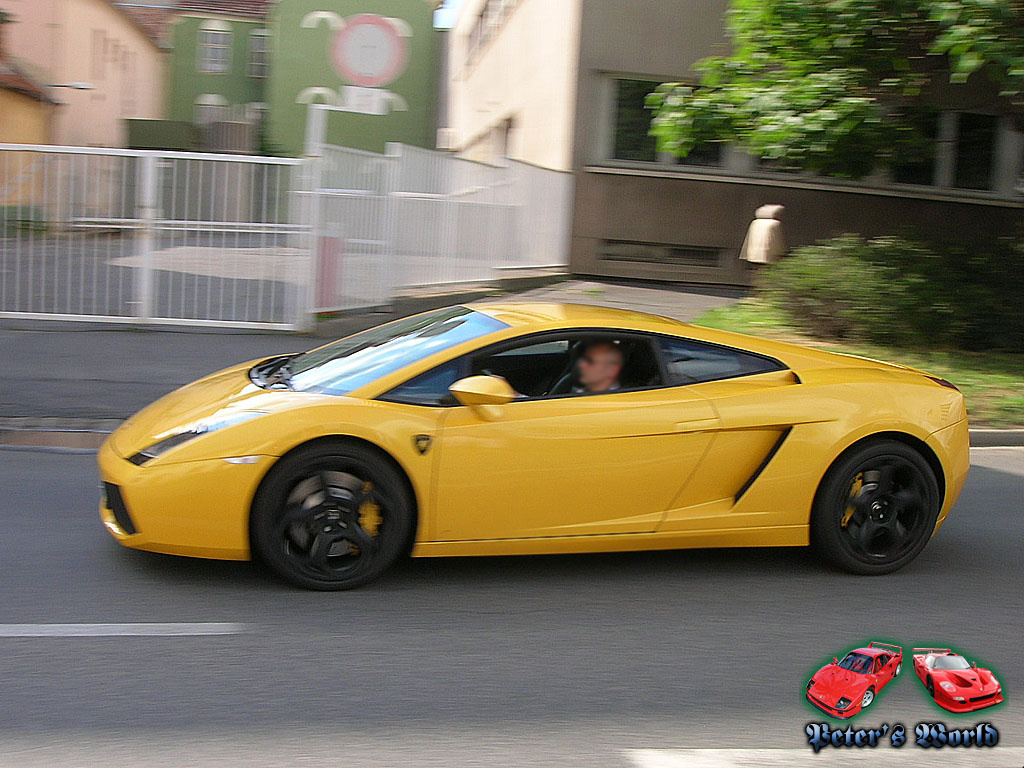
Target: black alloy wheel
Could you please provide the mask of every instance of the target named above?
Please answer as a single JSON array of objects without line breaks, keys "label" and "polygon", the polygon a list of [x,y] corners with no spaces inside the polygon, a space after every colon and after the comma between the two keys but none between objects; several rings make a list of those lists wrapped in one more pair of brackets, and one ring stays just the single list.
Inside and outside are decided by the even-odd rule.
[{"label": "black alloy wheel", "polygon": [[940,505],[940,495],[935,473],[920,453],[904,443],[890,440],[880,440],[868,443],[844,457],[831,468],[817,494],[811,520],[811,540],[814,547],[826,560],[850,572],[869,575],[889,573],[902,567],[914,559],[926,545],[934,529]]},{"label": "black alloy wheel", "polygon": [[285,579],[298,586],[318,590],[340,590],[354,588],[375,579],[407,550],[413,530],[413,511],[404,479],[390,461],[371,449],[352,443],[342,442],[302,449],[284,458],[268,473],[253,508],[250,531],[253,553]]}]

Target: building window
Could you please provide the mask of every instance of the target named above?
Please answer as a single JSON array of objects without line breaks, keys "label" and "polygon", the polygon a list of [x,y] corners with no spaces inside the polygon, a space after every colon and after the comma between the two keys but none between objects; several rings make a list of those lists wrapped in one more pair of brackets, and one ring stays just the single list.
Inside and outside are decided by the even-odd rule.
[{"label": "building window", "polygon": [[507,19],[519,0],[486,0],[482,5],[479,13],[474,21],[467,38],[467,62],[472,60],[475,55],[483,45]]},{"label": "building window", "polygon": [[228,24],[216,21],[207,21],[201,25],[199,35],[199,55],[198,68],[201,73],[225,73],[230,71],[231,63],[232,34]]},{"label": "building window", "polygon": [[938,138],[939,112],[932,110],[926,110],[912,118],[918,131],[924,138],[927,145],[919,156],[911,158],[904,153],[897,153],[897,157],[892,167],[892,179],[899,183],[922,185],[931,185],[935,183],[936,149]]},{"label": "building window", "polygon": [[997,165],[1001,162],[1012,165],[1020,162],[1019,152],[1015,152],[1012,143],[1002,142],[1004,156],[1000,158],[1000,123],[998,116],[984,114],[930,111],[921,115],[919,126],[929,145],[923,157],[894,163],[892,170],[892,178],[894,182],[948,188],[989,191],[1002,191],[996,180]]},{"label": "building window", "polygon": [[103,80],[105,73],[106,47],[106,36],[104,30],[92,30],[91,53],[91,64],[90,75],[93,80]]},{"label": "building window", "polygon": [[269,32],[265,29],[252,31],[250,38],[249,75],[254,78],[265,78],[268,76],[269,64],[268,60],[269,42]]},{"label": "building window", "polygon": [[965,113],[960,113],[957,134],[954,186],[962,189],[987,190],[992,189],[993,165],[998,128],[998,118],[992,115]]},{"label": "building window", "polygon": [[256,125],[262,124],[267,112],[267,104],[260,102],[253,102],[246,105],[245,116],[245,122]]},{"label": "building window", "polygon": [[639,162],[658,162],[666,164],[680,164],[702,166],[718,166],[722,164],[721,147],[717,144],[697,148],[684,158],[658,152],[655,138],[649,134],[653,112],[645,106],[646,98],[661,82],[657,80],[615,78],[615,105],[612,159]]},{"label": "building window", "polygon": [[194,120],[197,125],[206,126],[216,122],[222,122],[228,120],[230,113],[229,105],[225,97],[219,94],[202,94],[196,99],[195,104]]}]

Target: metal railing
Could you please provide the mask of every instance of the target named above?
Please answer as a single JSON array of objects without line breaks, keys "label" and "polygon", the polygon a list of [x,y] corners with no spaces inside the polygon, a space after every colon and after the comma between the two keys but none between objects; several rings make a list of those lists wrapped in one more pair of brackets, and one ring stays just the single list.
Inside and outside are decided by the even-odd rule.
[{"label": "metal railing", "polygon": [[25,145],[0,145],[0,316],[133,322],[295,328],[305,322],[302,289],[309,279],[309,226],[294,216],[292,199],[304,175],[305,161],[207,154]]},{"label": "metal railing", "polygon": [[318,146],[315,156],[302,160],[232,155],[0,144],[0,317],[16,317],[294,329],[307,326],[314,314],[389,305],[397,292],[431,286],[492,280],[497,269],[558,266],[567,262],[572,186],[572,174],[512,162],[500,168],[405,145],[389,144],[385,155],[326,145]]},{"label": "metal railing", "polygon": [[398,144],[389,144],[385,155],[365,153],[324,144],[311,149],[322,161],[315,185],[320,201],[317,220],[320,274],[337,280],[337,290],[331,290],[332,280],[319,280],[317,311],[338,310],[373,302],[373,296],[385,301],[397,291],[492,280],[497,270],[564,266],[567,262],[573,183],[572,174],[511,161],[505,166],[486,165],[449,154]]}]

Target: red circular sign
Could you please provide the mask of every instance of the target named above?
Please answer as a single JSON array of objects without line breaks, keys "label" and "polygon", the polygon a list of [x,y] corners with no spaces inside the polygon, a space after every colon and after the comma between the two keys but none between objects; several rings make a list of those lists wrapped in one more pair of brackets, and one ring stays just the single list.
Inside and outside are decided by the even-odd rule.
[{"label": "red circular sign", "polygon": [[382,86],[394,80],[404,71],[408,55],[407,41],[399,35],[394,25],[382,16],[371,14],[358,14],[346,20],[346,24],[336,35],[331,46],[330,56],[333,66],[342,77],[354,85],[369,87]]}]

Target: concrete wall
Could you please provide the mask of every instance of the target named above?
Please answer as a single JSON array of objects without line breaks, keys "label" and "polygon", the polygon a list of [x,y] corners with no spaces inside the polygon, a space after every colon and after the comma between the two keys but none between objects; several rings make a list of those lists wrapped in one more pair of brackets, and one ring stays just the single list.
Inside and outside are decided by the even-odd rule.
[{"label": "concrete wall", "polygon": [[507,4],[504,17],[498,19],[472,55],[469,49],[472,31],[487,0],[465,0],[449,39],[448,61],[449,79],[449,124],[453,132],[453,149],[470,158],[487,162],[498,162],[503,155],[549,168],[571,169],[580,31],[580,6],[586,0],[521,0]]},{"label": "concrete wall", "polygon": [[49,84],[90,83],[92,90],[53,89],[52,94],[66,104],[58,110],[52,139],[54,144],[123,147],[127,136],[123,118],[159,118],[163,116],[165,78],[163,54],[153,41],[107,0],[4,0],[4,9],[15,16],[14,23],[6,26],[7,48],[10,54],[29,65],[41,81]]},{"label": "concrete wall", "polygon": [[[800,184],[725,177],[715,179],[694,174],[637,172],[626,169],[592,168],[578,173],[571,264],[573,273],[674,281],[740,285],[749,283],[751,272],[737,256],[755,209],[764,203],[784,204],[783,235],[790,248],[851,232],[868,236],[925,233],[930,237],[960,242],[982,241],[998,236],[1020,235],[1024,214],[1024,202],[900,194],[896,192],[861,187]],[[620,245],[609,248],[606,241],[675,246],[684,249],[680,263],[658,263],[607,257],[630,249]],[[685,258],[687,248],[699,249],[708,263],[698,265]],[[633,246],[633,259],[646,249]]]},{"label": "concrete wall", "polygon": [[[38,100],[17,92],[0,88],[0,143],[50,144],[52,122],[56,106]],[[0,199],[0,205],[9,201]]]}]

